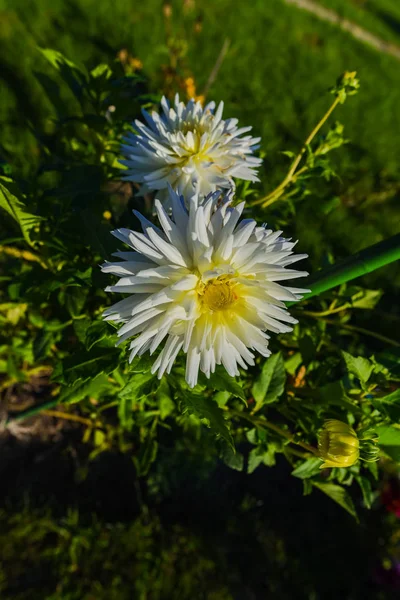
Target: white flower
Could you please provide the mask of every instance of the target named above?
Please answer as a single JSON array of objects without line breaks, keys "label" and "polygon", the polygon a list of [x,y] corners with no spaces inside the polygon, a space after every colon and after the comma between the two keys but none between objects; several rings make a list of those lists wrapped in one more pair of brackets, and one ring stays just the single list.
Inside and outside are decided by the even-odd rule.
[{"label": "white flower", "polygon": [[300,300],[305,290],[282,286],[279,281],[308,275],[286,267],[308,255],[292,255],[295,243],[281,237],[281,231],[273,231],[257,224],[252,218],[239,221],[245,203],[231,207],[232,193],[222,196],[220,192],[213,193],[201,204],[196,197],[192,197],[187,211],[182,197],[171,190],[172,220],[157,199],[155,205],[162,230],[153,225],[139,213],[135,213],[141,222],[143,234],[126,229],[118,229],[112,234],[134,250],[115,253],[123,262],[106,262],[102,267],[103,271],[121,277],[117,283],[105,289],[130,295],[104,312],[105,319],[125,323],[119,330],[119,343],[136,335],[130,345],[130,361],[149,350],[151,355],[164,340],[164,346],[151,368],[161,378],[165,371],[169,373],[176,357],[181,349],[186,353],[186,380],[191,387],[196,386],[199,368],[208,378],[218,364],[222,364],[231,376],[239,375],[238,366],[254,365],[254,350],[266,357],[270,354],[267,331],[279,333],[291,331],[290,325],[297,322],[286,310],[284,301]]},{"label": "white flower", "polygon": [[136,134],[130,133],[123,139],[126,143],[122,145],[122,151],[127,159],[119,161],[128,167],[123,179],[142,184],[140,191],[141,195],[153,190],[167,190],[168,184],[185,197],[186,201],[196,192],[203,196],[219,189],[229,189],[234,187],[234,178],[254,181],[259,181],[255,170],[263,160],[252,155],[260,139],[241,135],[253,129],[249,127],[237,128],[238,119],[222,120],[223,102],[220,103],[214,115],[215,103],[211,102],[203,108],[201,104],[192,100],[185,105],[176,94],[173,108],[164,96],[161,101],[163,114],[142,112],[147,124],[135,120]]}]

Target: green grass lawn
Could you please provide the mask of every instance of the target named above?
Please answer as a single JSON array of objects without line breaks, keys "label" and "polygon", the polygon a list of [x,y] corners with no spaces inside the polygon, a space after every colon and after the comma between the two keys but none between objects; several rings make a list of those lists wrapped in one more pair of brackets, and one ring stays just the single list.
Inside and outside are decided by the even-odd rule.
[{"label": "green grass lawn", "polygon": [[[308,133],[326,110],[332,98],[326,91],[344,70],[357,70],[361,81],[360,93],[337,110],[334,117],[344,123],[346,137],[352,141],[338,152],[335,159],[340,178],[332,187],[332,194],[341,197],[340,207],[321,217],[315,227],[315,209],[320,199],[309,200],[299,215],[296,230],[300,236],[308,229],[306,246],[312,251],[317,265],[327,248],[339,257],[395,233],[398,228],[398,193],[400,142],[400,73],[399,62],[354,39],[346,32],[280,0],[253,0],[252,4],[224,0],[172,2],[171,34],[187,48],[186,65],[193,74],[199,91],[204,87],[225,39],[230,38],[230,49],[208,96],[226,102],[226,115],[239,117],[243,125],[252,124],[256,135],[262,135],[262,147],[266,154],[260,191],[268,191],[282,178],[288,162],[280,153],[283,149],[297,150]],[[145,3],[116,0],[111,11],[108,3],[91,0],[38,0],[34,4],[22,0],[0,0],[0,61],[3,91],[0,102],[0,122],[3,132],[1,143],[7,157],[17,155],[19,165],[27,169],[35,151],[32,135],[27,133],[30,123],[37,125],[49,110],[35,76],[35,71],[49,69],[36,51],[36,45],[58,49],[71,59],[91,67],[102,61],[113,60],[119,49],[126,47],[143,62],[145,73],[155,82],[163,64],[168,64],[165,23],[161,1],[149,0]],[[395,1],[355,3],[337,0],[324,3],[385,39],[400,42],[400,34],[396,29],[400,11]]]}]

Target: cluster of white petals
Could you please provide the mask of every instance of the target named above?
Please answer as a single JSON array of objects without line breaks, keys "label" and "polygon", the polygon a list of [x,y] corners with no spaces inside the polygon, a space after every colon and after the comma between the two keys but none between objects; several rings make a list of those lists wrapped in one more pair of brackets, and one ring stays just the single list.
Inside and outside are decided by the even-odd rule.
[{"label": "cluster of white petals", "polygon": [[245,134],[253,128],[249,127],[237,128],[238,119],[222,120],[223,102],[220,103],[215,113],[215,102],[210,102],[203,108],[200,102],[190,101],[185,105],[176,94],[173,108],[164,96],[161,101],[162,113],[142,111],[147,125],[137,120],[134,124],[138,134],[130,133],[124,139],[122,151],[126,159],[121,161],[127,168],[122,179],[142,184],[139,193],[142,195],[150,191],[166,190],[157,196],[163,200],[168,198],[167,188],[169,184],[187,200],[195,193],[205,196],[219,189],[231,190],[234,186],[234,178],[253,181],[258,181],[256,169],[262,161],[252,155],[260,139]]},{"label": "cluster of white petals", "polygon": [[209,377],[221,363],[231,376],[238,375],[238,368],[254,364],[255,351],[266,357],[271,353],[268,347],[269,332],[282,333],[290,331],[295,320],[287,311],[284,302],[299,300],[307,290],[284,286],[280,282],[308,275],[303,271],[287,268],[307,255],[293,254],[295,243],[280,236],[282,231],[274,231],[258,225],[254,219],[240,219],[245,203],[232,206],[233,192],[225,194],[216,191],[201,201],[195,194],[185,203],[183,197],[169,189],[172,216],[165,211],[160,201],[155,202],[160,228],[154,225],[140,214],[135,213],[141,222],[143,233],[120,228],[113,232],[114,236],[130,247],[130,251],[121,251],[114,254],[122,261],[105,263],[101,270],[121,278],[106,290],[130,295],[105,311],[105,319],[123,323],[118,332],[120,342],[133,338],[130,344],[130,360],[148,351],[152,354],[163,345],[151,369],[160,378],[170,371],[180,350],[186,353],[186,379],[191,388],[197,384],[199,370]]}]

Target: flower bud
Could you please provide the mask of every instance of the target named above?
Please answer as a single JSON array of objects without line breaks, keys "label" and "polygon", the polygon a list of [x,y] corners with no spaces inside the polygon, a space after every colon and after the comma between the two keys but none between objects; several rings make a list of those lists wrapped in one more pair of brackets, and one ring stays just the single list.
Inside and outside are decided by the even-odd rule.
[{"label": "flower bud", "polygon": [[348,95],[352,95],[356,94],[359,88],[359,81],[356,75],[356,71],[352,72],[346,72],[341,75],[337,81],[335,86],[330,90],[332,94],[339,98],[340,103],[344,103]]},{"label": "flower bud", "polygon": [[324,461],[320,468],[347,467],[351,466],[359,459],[359,440],[354,429],[347,424],[338,420],[330,419],[325,422],[318,438],[318,447],[320,456]]}]

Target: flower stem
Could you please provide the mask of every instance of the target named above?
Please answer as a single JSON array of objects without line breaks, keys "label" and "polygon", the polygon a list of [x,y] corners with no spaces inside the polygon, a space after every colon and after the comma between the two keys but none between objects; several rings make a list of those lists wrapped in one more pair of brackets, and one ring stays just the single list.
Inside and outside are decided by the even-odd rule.
[{"label": "flower stem", "polygon": [[265,419],[261,419],[255,418],[246,413],[239,411],[228,409],[228,413],[232,416],[241,418],[246,420],[250,422],[257,427],[266,428],[272,430],[279,435],[287,439],[292,443],[302,447],[309,452],[319,457],[319,451],[314,447],[300,440],[297,440],[295,436],[289,431],[285,430],[271,422]]},{"label": "flower stem", "polygon": [[[338,95],[330,107],[308,136],[303,145],[300,151],[293,161],[287,174],[281,183],[273,190],[268,194],[252,203],[251,206],[255,206],[261,204],[264,209],[278,200],[282,196],[287,185],[295,178],[296,170],[304,155],[307,149],[307,147],[330,116],[340,101]],[[300,170],[303,172],[304,168]]]},{"label": "flower stem", "polygon": [[[308,299],[354,279],[367,274],[396,260],[400,259],[400,233],[395,236],[369,247],[326,269],[316,273],[305,281],[310,292],[305,294],[303,299]],[[294,305],[294,302],[289,302],[288,306]]]}]

